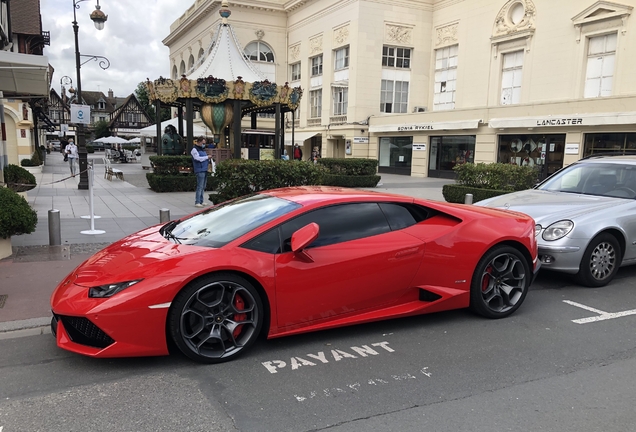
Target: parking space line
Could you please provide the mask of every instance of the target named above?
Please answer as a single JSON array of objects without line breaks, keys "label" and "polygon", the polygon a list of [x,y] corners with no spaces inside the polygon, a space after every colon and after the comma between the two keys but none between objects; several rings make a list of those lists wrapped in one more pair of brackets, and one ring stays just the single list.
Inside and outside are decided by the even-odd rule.
[{"label": "parking space line", "polygon": [[590,317],[571,321],[578,324],[583,324],[602,321],[612,319],[623,317],[625,316],[636,315],[636,309],[613,313],[610,313],[597,309],[571,301],[567,300],[563,300],[563,302],[571,305],[577,307],[599,314],[598,316]]}]

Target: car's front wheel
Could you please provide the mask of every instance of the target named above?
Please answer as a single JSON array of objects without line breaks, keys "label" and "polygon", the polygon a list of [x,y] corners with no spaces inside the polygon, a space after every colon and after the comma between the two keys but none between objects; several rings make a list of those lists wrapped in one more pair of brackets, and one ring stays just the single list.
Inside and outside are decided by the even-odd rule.
[{"label": "car's front wheel", "polygon": [[202,278],[187,286],[175,297],[170,310],[168,328],[173,341],[184,354],[193,360],[205,363],[218,363],[233,359],[248,349],[256,340],[262,327],[264,313],[262,302],[258,293],[251,283],[242,277],[228,273],[219,273]]},{"label": "car's front wheel", "polygon": [[476,313],[489,318],[502,318],[511,314],[520,307],[526,296],[532,279],[530,267],[527,259],[520,251],[510,246],[501,245],[495,247],[486,253],[479,262],[474,273],[471,284],[470,308]]},{"label": "car's front wheel", "polygon": [[579,267],[579,271],[576,276],[579,283],[585,286],[592,287],[601,287],[607,285],[615,276],[619,268],[622,254],[619,243],[615,237],[608,233],[601,233],[591,241],[585,251]]}]

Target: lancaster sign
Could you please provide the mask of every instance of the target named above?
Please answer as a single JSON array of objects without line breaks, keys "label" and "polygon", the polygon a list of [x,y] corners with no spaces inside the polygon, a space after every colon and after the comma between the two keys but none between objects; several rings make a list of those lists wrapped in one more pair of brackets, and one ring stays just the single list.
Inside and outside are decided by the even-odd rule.
[{"label": "lancaster sign", "polygon": [[633,125],[636,121],[636,112],[623,112],[619,113],[601,113],[579,114],[568,116],[549,116],[506,118],[493,118],[488,121],[489,127],[494,129],[517,128],[531,128],[544,127],[548,128],[565,127],[597,126],[606,125]]},{"label": "lancaster sign", "polygon": [[547,119],[541,119],[536,121],[536,126],[556,126],[577,125],[583,125],[583,118],[549,118]]}]

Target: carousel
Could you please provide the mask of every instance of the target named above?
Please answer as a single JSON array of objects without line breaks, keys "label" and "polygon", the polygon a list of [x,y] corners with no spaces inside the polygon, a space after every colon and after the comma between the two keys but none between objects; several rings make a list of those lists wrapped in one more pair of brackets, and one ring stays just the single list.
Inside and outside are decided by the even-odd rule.
[{"label": "carousel", "polygon": [[[157,114],[165,106],[176,108],[178,115],[179,136],[185,136],[186,152],[190,151],[196,138],[194,134],[194,113],[198,111],[203,122],[212,130],[217,149],[234,158],[241,158],[243,145],[241,120],[247,115],[251,115],[251,129],[257,129],[257,117],[259,113],[275,114],[274,143],[274,158],[280,158],[284,148],[284,124],[285,113],[290,112],[294,115],[302,96],[302,89],[298,87],[289,87],[288,83],[281,85],[268,81],[244,53],[233,29],[228,20],[231,14],[227,0],[223,0],[219,13],[222,18],[205,56],[195,64],[189,73],[176,80],[161,77],[156,80],[146,82],[150,101],[154,103]],[[157,121],[157,137],[162,136],[161,123]],[[292,121],[292,141],[294,137],[294,122]],[[157,153],[161,155],[161,145],[157,146]],[[182,130],[184,122],[186,130]]]}]

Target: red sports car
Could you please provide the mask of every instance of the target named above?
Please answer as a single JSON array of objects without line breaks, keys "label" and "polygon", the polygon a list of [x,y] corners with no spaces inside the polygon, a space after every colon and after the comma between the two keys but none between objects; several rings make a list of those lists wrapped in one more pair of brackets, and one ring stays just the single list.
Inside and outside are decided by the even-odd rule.
[{"label": "red sports car", "polygon": [[304,187],[268,191],[230,201],[166,224],[150,227],[108,246],[75,269],[55,290],[51,299],[53,315],[52,327],[60,348],[95,357],[167,355],[169,340],[193,360],[212,363],[230,360],[248,349],[262,332],[270,338],[372,321],[468,307],[488,318],[500,318],[512,314],[523,302],[538,267],[534,220],[523,214],[494,209],[414,199],[410,197],[340,188]]}]

